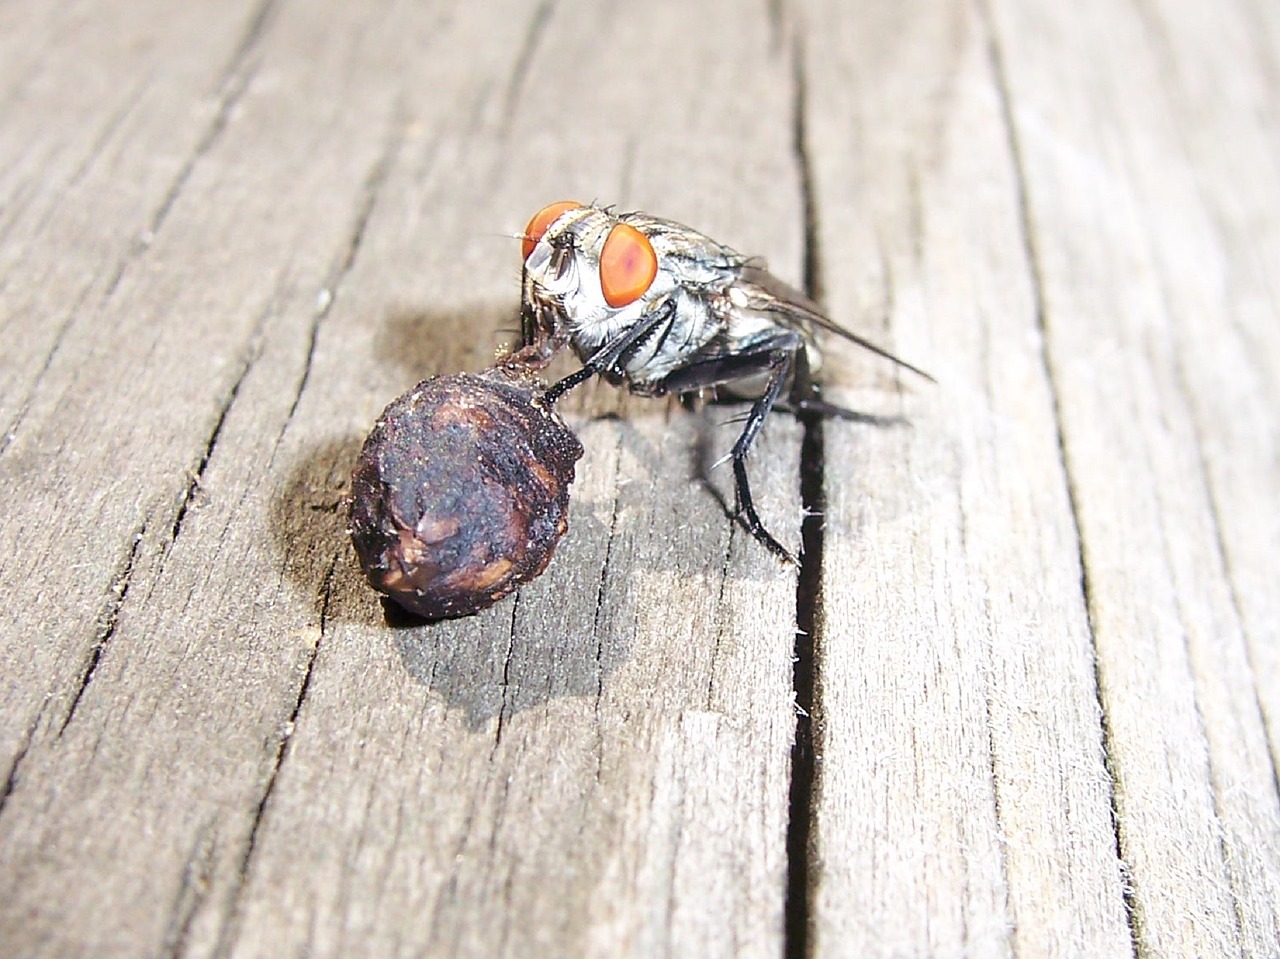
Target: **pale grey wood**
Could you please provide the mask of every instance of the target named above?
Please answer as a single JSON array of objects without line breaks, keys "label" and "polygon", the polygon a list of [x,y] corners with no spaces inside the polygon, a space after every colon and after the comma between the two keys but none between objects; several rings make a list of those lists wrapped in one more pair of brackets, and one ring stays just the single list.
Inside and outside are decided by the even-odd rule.
[{"label": "pale grey wood", "polygon": [[[860,16],[855,38],[828,24],[811,32],[848,56],[841,84],[811,80],[814,89],[852,88],[849,107],[812,138],[823,144],[837,123],[852,128],[843,168],[811,148],[823,231],[822,260],[867,263],[861,287],[830,268],[829,300],[884,305],[901,351],[926,335],[947,396],[931,414],[928,397],[912,400],[914,430],[895,443],[873,432],[870,451],[832,447],[843,427],[828,428],[828,476],[862,476],[867,491],[855,496],[833,486],[824,580],[823,759],[818,778],[817,940],[884,954],[1126,954],[1120,878],[1128,885],[1135,948],[1153,955],[1275,954],[1278,868],[1275,775],[1259,707],[1274,700],[1272,618],[1249,637],[1244,609],[1268,610],[1275,554],[1274,325],[1275,306],[1263,284],[1277,205],[1266,201],[1262,227],[1223,244],[1249,164],[1273,165],[1270,136],[1233,111],[1214,136],[1197,132],[1190,91],[1178,89],[1168,33],[1244,87],[1243,103],[1267,100],[1259,75],[1224,62],[1221,50],[1240,50],[1239,21],[1223,21],[1233,43],[1210,43],[1188,7],[1140,23],[1108,6],[1060,11],[1001,4],[993,36],[981,10],[949,16],[937,6],[891,7],[877,35]],[[1101,745],[1115,777],[1120,874],[1108,841]],[[930,553],[924,588],[902,581],[906,555]],[[1089,636],[1096,652],[1105,735],[1095,720]],[[1064,464],[1046,441],[1055,406],[1064,430]],[[1081,615],[1076,552],[1083,548],[1090,622]],[[1047,330],[1048,394],[1039,362],[1038,312]],[[954,437],[950,476],[945,445],[920,438],[927,428]],[[982,777],[984,711],[995,790]],[[863,237],[847,226],[855,209],[873,218]],[[902,487],[915,483],[917,515],[908,517]],[[1248,191],[1253,219],[1269,188]],[[940,761],[953,795],[939,803]],[[832,638],[853,634],[866,642],[836,648]],[[943,655],[942,678],[922,679]],[[1237,287],[1224,286],[1223,271],[1238,270]],[[1004,189],[982,189],[1001,170]],[[1204,139],[1189,157],[1183,138]]]},{"label": "pale grey wood", "polygon": [[[214,85],[150,109],[138,162],[176,152],[175,174],[139,224],[111,224],[116,235],[153,228],[149,244],[122,260],[119,279],[77,308],[78,291],[54,283],[43,293],[73,315],[0,462],[5,511],[3,588],[6,731],[20,743],[0,818],[0,912],[8,951],[24,955],[124,955],[180,953],[225,911],[228,880],[236,880],[316,638],[310,583],[295,594],[285,573],[291,555],[315,550],[306,539],[273,541],[270,524],[249,521],[274,491],[263,481],[305,373],[318,293],[340,274],[358,228],[366,179],[376,175],[394,115],[394,88],[366,67],[384,62],[399,32],[388,18],[295,6],[283,10],[272,28],[230,6],[227,24],[188,36],[173,29],[158,36],[177,66],[157,68],[159,88],[204,56]],[[107,45],[100,69],[131,81],[129,49],[147,36],[146,23],[127,27],[123,50]],[[82,11],[91,34],[110,34],[117,5]],[[67,61],[62,98],[76,105],[83,61]],[[199,98],[218,94],[229,61],[237,85],[214,112]],[[90,193],[76,218],[112,217],[114,200],[98,206]],[[192,112],[203,118],[194,137],[174,117]]]},{"label": "pale grey wood", "polygon": [[[254,33],[256,8],[241,2],[199,12],[143,3],[69,8],[17,3],[7,8],[0,68],[0,190],[6,199],[0,217],[0,443],[7,521],[0,525],[0,588],[14,628],[0,643],[0,671],[9,683],[0,724],[0,770],[8,771],[42,724],[45,733],[62,722],[74,699],[101,620],[110,620],[120,573],[128,567],[145,515],[154,514],[153,533],[170,524],[187,481],[181,472],[199,460],[195,437],[206,434],[233,373],[214,364],[234,365],[239,346],[215,341],[218,330],[158,322],[160,290],[147,290],[150,306],[143,314],[129,308],[107,317],[104,299],[137,266],[147,236],[170,210],[170,193],[237,90],[246,63],[242,43]],[[190,346],[186,367],[147,381],[152,394],[141,401],[123,398],[118,383],[133,380],[154,339],[175,352]],[[127,437],[141,412],[166,407],[174,411],[175,428]],[[103,476],[120,485],[106,496]],[[252,323],[252,317],[234,316],[231,325]]]},{"label": "pale grey wood", "polygon": [[[335,955],[440,954],[773,955],[781,950],[796,577],[729,524],[719,503],[694,477],[730,443],[736,428],[658,401],[624,404],[625,419],[591,419],[620,407],[614,392],[597,388],[573,406],[587,446],[571,532],[549,574],[519,597],[475,619],[412,630],[391,630],[351,561],[339,503],[357,444],[382,405],[425,373],[484,365],[515,322],[519,229],[537,207],[565,192],[655,207],[700,223],[798,273],[802,233],[789,63],[762,8],[736,25],[741,61],[714,57],[725,10],[684,11],[674,2],[622,20],[593,6],[368,11],[285,3],[262,30],[235,109],[199,155],[156,236],[106,302],[96,327],[173,331],[134,378],[106,380],[85,357],[49,373],[4,460],[11,497],[30,497],[36,440],[67,449],[58,420],[37,405],[57,388],[128,399],[102,417],[94,459],[120,477],[115,488],[92,474],[70,491],[119,508],[120,487],[160,497],[146,445],[159,433],[200,474],[187,502],[149,523],[116,588],[120,596],[67,728],[33,732],[0,818],[3,926],[29,954]],[[763,512],[788,542],[798,532],[798,427],[779,418],[752,465]],[[161,397],[197,387],[222,352],[237,360],[209,387],[214,423]],[[653,97],[673,71],[730,109],[709,112],[689,97]],[[565,90],[598,91],[577,120],[564,118]],[[38,559],[47,568],[69,563],[55,537]],[[645,59],[646,36],[671,35],[661,58]],[[103,355],[117,365],[135,356],[123,343]],[[692,126],[699,149],[672,150]]]},{"label": "pale grey wood", "polygon": [[[19,956],[538,955],[1276,955],[1279,858],[1274,766],[1278,709],[1276,403],[1280,18],[1271,4],[899,4],[410,4],[266,3],[167,7],[99,2],[6,5],[0,18],[0,609],[0,942]],[[723,407],[695,412],[591,384],[565,404],[584,441],[570,531],[544,577],[482,616],[427,628],[390,625],[350,558],[341,502],[358,443],[384,403],[425,374],[484,366],[516,327],[517,233],[535,208],[566,195],[672,215],[769,261],[786,280],[810,280],[836,315],[939,376],[932,387],[844,346],[826,351],[831,397],[910,425],[825,424],[827,520],[817,610],[816,760],[790,771],[797,580],[737,529],[696,476],[736,435]],[[775,416],[750,466],[768,525],[796,545],[800,426]]]},{"label": "pale grey wood", "polygon": [[817,799],[814,814],[813,939],[818,956],[1118,956],[1130,953],[1121,868],[1115,849],[1078,549],[1037,322],[1037,300],[1020,218],[1018,175],[1006,128],[1001,85],[982,11],[966,4],[923,2],[806,6],[807,152],[812,168],[820,289],[831,311],[852,322],[890,327],[894,350],[938,376],[938,386],[857,356],[829,364],[830,394],[857,408],[906,415],[909,427],[879,428],[833,422],[825,426],[826,526],[819,630]]},{"label": "pale grey wood", "polygon": [[[1280,952],[1280,803],[1262,708],[1276,709],[1274,573],[1278,532],[1276,307],[1273,277],[1279,262],[1274,124],[1257,125],[1254,106],[1275,102],[1268,75],[1251,48],[1252,22],[1229,5],[1210,17],[1194,3],[1165,3],[1146,9],[1084,3],[1066,17],[1050,7],[1032,22],[1019,5],[998,5],[997,28],[1008,69],[1011,110],[1026,181],[1028,210],[1042,286],[1049,361],[1060,402],[1064,443],[1079,520],[1116,795],[1120,849],[1129,867],[1135,930],[1141,948],[1157,955],[1274,955]],[[1081,61],[1092,64],[1087,83],[1069,83]]]}]

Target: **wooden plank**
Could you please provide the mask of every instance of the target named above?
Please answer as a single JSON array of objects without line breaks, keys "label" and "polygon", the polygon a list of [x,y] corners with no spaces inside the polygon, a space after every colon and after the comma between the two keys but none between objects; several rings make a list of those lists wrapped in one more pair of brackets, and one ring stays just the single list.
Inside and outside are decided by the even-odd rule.
[{"label": "wooden plank", "polygon": [[[233,956],[276,955],[299,941],[319,955],[771,955],[781,951],[787,759],[794,721],[791,697],[795,578],[728,525],[717,503],[695,484],[698,423],[677,408],[642,401],[623,404],[624,420],[592,418],[619,409],[616,393],[599,388],[575,408],[584,447],[570,530],[546,576],[509,602],[472,620],[402,631],[391,645],[376,606],[344,558],[335,575],[326,639],[257,843],[230,941]],[[795,267],[801,238],[798,189],[769,198],[769,230],[751,220],[720,172],[744,150],[754,158],[749,176],[763,183],[797,183],[788,136],[786,75],[758,14],[735,24],[736,44],[752,54],[735,67],[709,56],[726,11],[671,3],[630,11],[624,21],[586,4],[559,6],[531,25],[526,54],[508,57],[515,74],[495,85],[518,92],[518,107],[484,112],[489,122],[457,139],[466,167],[439,163],[428,178],[392,178],[347,284],[348,304],[321,333],[315,378],[327,387],[305,393],[281,459],[304,464],[339,436],[365,429],[392,388],[352,415],[339,402],[366,368],[412,380],[379,355],[344,355],[337,338],[368,318],[360,292],[395,290],[397,299],[430,307],[414,332],[428,333],[432,313],[463,314],[489,303],[511,324],[515,247],[475,236],[490,223],[518,231],[528,211],[565,194],[644,206],[667,195],[670,214],[731,229]],[[796,430],[779,421],[754,465],[768,514],[782,531],[796,516]],[[679,77],[720,103],[746,90],[755,115],[708,116],[687,98],[654,98]],[[447,45],[470,51],[491,31],[490,14],[479,10],[454,26]],[[584,95],[566,122],[564,64]],[[706,125],[675,154],[671,135],[697,123]],[[666,36],[660,59],[648,58],[641,37]],[[499,269],[476,282],[476,263],[496,253]],[[442,211],[432,233],[422,230],[417,210]],[[617,115],[627,115],[630,138],[615,136]],[[708,438],[709,449],[728,448],[724,430]]]},{"label": "wooden plank", "polygon": [[171,5],[139,3],[117,10],[110,5],[75,9],[45,5],[12,5],[0,30],[0,106],[7,132],[0,146],[0,194],[7,198],[0,219],[0,447],[9,444],[31,400],[31,392],[71,328],[92,312],[157,229],[170,208],[172,189],[186,177],[188,164],[241,91],[255,39],[271,8],[241,2],[216,9],[180,10]]},{"label": "wooden plank", "polygon": [[[184,103],[141,103],[136,128],[153,134],[137,148],[155,156],[178,150],[178,173],[155,198],[150,243],[122,258],[120,276],[73,316],[0,463],[5,501],[22,504],[0,531],[6,555],[2,592],[11,617],[4,635],[6,733],[20,740],[0,822],[0,910],[7,948],[24,955],[178,954],[200,929],[213,875],[235,876],[316,639],[313,622],[274,615],[288,607],[282,559],[264,525],[249,523],[248,491],[259,490],[305,372],[318,292],[338,276],[358,228],[364,186],[385,148],[395,90],[357,65],[386,62],[389,21],[297,7],[284,11],[275,29],[240,16],[196,39],[178,30],[162,37],[175,60],[234,62],[237,80],[197,137],[161,138],[171,113],[196,110],[205,90],[189,91]],[[126,45],[106,47],[118,74],[131,65]],[[116,212],[114,199],[98,205],[84,199],[108,222]],[[139,228],[128,220],[102,231],[119,237]],[[98,29],[113,13],[108,5],[87,17]],[[223,439],[233,436],[235,457],[215,456]],[[79,95],[71,77],[61,95],[71,102]],[[363,103],[359,112],[340,107],[347,96]]]},{"label": "wooden plank", "polygon": [[[199,460],[191,502],[148,523],[73,716],[59,737],[35,731],[0,820],[3,925],[30,954],[280,954],[308,946],[314,954],[526,954],[572,943],[583,953],[776,954],[781,943],[795,577],[728,524],[718,502],[694,481],[700,446],[725,447],[733,430],[660,403],[626,403],[626,422],[592,417],[619,408],[612,391],[595,391],[576,408],[587,446],[572,531],[548,577],[514,601],[473,620],[394,633],[353,567],[338,505],[357,444],[382,404],[424,373],[483,365],[515,312],[516,244],[492,234],[517,229],[536,206],[564,192],[645,204],[693,220],[798,272],[801,221],[791,136],[789,73],[763,10],[738,21],[737,43],[752,56],[730,63],[709,56],[728,10],[683,11],[676,3],[650,7],[641,33],[595,8],[472,8],[445,18],[409,8],[371,19],[366,11],[284,6],[261,37],[260,61],[226,130],[206,148],[138,269],[126,274],[97,321],[154,329],[179,316],[187,335],[144,347],[160,356],[123,390],[80,357],[40,387],[123,392],[129,404],[101,415],[99,462],[151,496],[166,487],[123,468],[130,456],[168,477],[145,444],[158,434]],[[785,538],[798,519],[796,426],[779,419],[752,466],[766,516]],[[211,431],[195,396],[170,407],[157,398],[204,355],[244,355],[220,385],[221,409]],[[54,417],[33,411],[5,458],[17,494],[37,483],[22,444],[59,441]],[[653,97],[673,73],[723,103],[750,92],[739,110],[710,114],[688,97]],[[561,70],[571,62],[591,106],[565,129]],[[633,139],[602,134],[620,112],[632,117]],[[672,154],[678,132],[698,125],[698,148]],[[654,60],[639,37],[676,36]],[[98,478],[76,484],[68,497],[101,495]],[[66,563],[55,540],[42,564]]]},{"label": "wooden plank", "polygon": [[884,322],[896,351],[937,375],[937,387],[854,356],[831,362],[829,394],[855,408],[906,415],[910,427],[892,429],[832,422],[825,427],[826,506],[816,712],[818,757],[813,842],[812,936],[816,955],[1117,956],[1130,952],[1121,869],[1116,857],[1077,542],[1037,323],[1037,297],[1020,222],[1018,172],[1010,149],[999,78],[981,11],[965,4],[812,5],[806,21],[807,138],[817,218],[816,271],[822,297],[837,316]]},{"label": "wooden plank", "polygon": [[[1278,523],[1280,188],[1275,179],[1280,20],[1273,5],[979,3],[652,4],[621,10],[577,0],[456,6],[250,3],[191,9],[96,3],[0,8],[0,483],[0,605],[0,943],[19,956],[536,955],[1280,955],[1280,888]],[[343,527],[347,474],[364,433],[387,400],[430,372],[483,367],[516,326],[517,231],[536,207],[568,195],[679,217],[809,283],[836,315],[939,376],[931,387],[851,348],[826,351],[830,398],[908,424],[825,423],[802,471],[800,425],[772,418],[750,467],[769,527],[796,545],[799,475],[820,466],[827,526],[798,582],[738,529],[695,477],[736,435],[729,411],[630,398],[595,383],[566,404],[584,443],[569,532],[545,577],[480,617],[427,627],[388,622],[355,568]],[[816,684],[798,678],[818,749],[791,771],[794,630],[813,614]]]},{"label": "wooden plank", "polygon": [[[1274,763],[1280,744],[1280,606],[1271,573],[1280,532],[1280,516],[1274,508],[1278,486],[1275,465],[1280,456],[1275,410],[1280,402],[1280,335],[1274,321],[1280,294],[1275,285],[1275,265],[1280,262],[1280,221],[1269,213],[1280,207],[1280,192],[1273,173],[1280,135],[1276,125],[1256,122],[1280,111],[1275,79],[1280,73],[1280,16],[1268,5],[1211,18],[1190,3],[1157,9],[1143,26],[1153,34],[1152,67],[1169,80],[1167,127],[1174,128],[1190,167],[1176,190],[1162,189],[1144,199],[1154,209],[1169,205],[1178,229],[1152,230],[1166,272],[1180,280],[1168,304],[1179,349],[1199,359],[1179,366],[1203,458],[1206,484],[1231,596],[1243,626],[1248,660]],[[1217,107],[1225,95],[1233,109]],[[1136,185],[1150,190],[1145,176]],[[1266,45],[1268,16],[1272,43]]]},{"label": "wooden plank", "polygon": [[[1088,642],[1092,630],[1135,941],[1150,954],[1271,954],[1276,948],[1277,834],[1274,771],[1257,702],[1274,695],[1268,672],[1255,673],[1235,606],[1271,602],[1257,583],[1274,551],[1274,419],[1267,380],[1240,349],[1192,348],[1258,300],[1246,279],[1239,306],[1224,300],[1214,267],[1232,252],[1217,247],[1194,183],[1215,158],[1170,164],[1194,116],[1172,124],[1158,108],[1164,72],[1133,52],[1163,39],[1151,23],[1117,20],[1111,7],[1057,13],[1010,5],[989,42],[984,19],[895,6],[882,29],[842,37],[828,20],[812,34],[831,43],[854,106],[832,110],[831,127],[856,117],[843,168],[814,147],[818,208],[841,225],[823,245],[823,259],[868,263],[862,302],[885,303],[901,346],[947,315],[943,332],[968,323],[978,332],[934,347],[941,379],[982,386],[968,412],[948,389],[945,424],[919,414],[909,439],[889,443],[873,432],[870,453],[828,446],[828,465],[867,479],[860,498],[830,491],[825,636],[879,636],[875,651],[824,642],[816,935],[874,950],[1116,954],[1127,950],[1119,923],[1119,879],[1108,847]],[[1266,514],[1249,532],[1221,533],[1223,505],[1237,495]],[[1087,629],[1077,600],[1071,509],[1080,528],[1090,617]],[[924,585],[889,581],[923,551],[954,558],[924,571]],[[1056,406],[1063,426],[1070,505],[1048,436]],[[857,184],[844,203],[875,218],[860,241],[842,210],[841,187]],[[926,428],[950,431],[961,475],[949,474],[946,447],[920,439]],[[1047,330],[1048,396],[1036,370],[1038,311]],[[916,482],[926,515],[904,518],[903,480]],[[836,274],[828,297],[858,304],[859,287]],[[1236,418],[1241,432],[1222,444],[1207,424]],[[1161,10],[1206,49],[1187,11]],[[856,525],[857,547],[844,556],[839,516]],[[1002,110],[1014,124],[1011,159],[1001,148]],[[920,104],[916,133],[903,132],[904,104]],[[982,774],[984,709],[994,790]],[[1224,483],[1216,505],[1206,487],[1207,462]],[[1068,81],[1083,62],[1098,65],[1090,85]],[[956,236],[984,237],[959,263]],[[991,170],[1004,170],[1003,189],[978,189]],[[938,474],[959,482],[958,492],[917,477]],[[1009,200],[1026,191],[1025,225]],[[938,803],[941,773],[955,796]],[[1270,156],[1255,135],[1252,163]],[[1243,468],[1230,455],[1253,444]],[[814,89],[843,89],[826,74]],[[953,633],[976,644],[952,649]],[[1252,644],[1272,649],[1266,630]],[[941,637],[922,628],[941,619]]]},{"label": "wooden plank", "polygon": [[[0,729],[0,770],[9,771],[43,723],[46,732],[66,718],[99,630],[94,621],[110,619],[121,571],[129,566],[143,512],[159,510],[172,518],[184,480],[179,473],[197,458],[190,440],[171,449],[157,430],[147,455],[139,457],[116,431],[139,419],[116,395],[117,384],[145,353],[154,333],[141,316],[128,310],[106,319],[103,301],[141,254],[140,240],[155,230],[169,208],[169,193],[231,97],[244,64],[243,43],[254,34],[254,9],[244,3],[196,13],[139,3],[123,11],[77,8],[74,15],[42,5],[14,5],[0,72],[6,135],[0,143],[0,190],[6,199],[0,222],[0,461],[5,502],[21,505],[0,528],[0,546],[11,559],[0,572],[0,592],[13,612],[13,629],[0,644],[0,668],[7,686]],[[209,373],[206,396],[171,403],[178,416],[190,418],[227,389],[227,377]],[[229,357],[187,331],[193,356],[226,363]],[[121,478],[121,489],[102,510],[102,475]],[[105,432],[64,444],[78,428],[97,417]],[[133,352],[103,349],[118,338],[133,344]],[[166,476],[157,484],[140,478],[156,467]],[[104,448],[120,456],[114,463],[99,454]],[[87,468],[79,481],[64,474]],[[157,407],[155,394],[141,408]]]},{"label": "wooden plank", "polygon": [[[1247,103],[1275,100],[1264,72],[1246,55],[1250,25],[1228,9],[1212,29],[1194,4],[1168,3],[1118,16],[1111,6],[1086,4],[1065,18],[1049,8],[1032,23],[1011,5],[996,18],[1008,59],[1012,107],[1041,273],[1050,362],[1062,409],[1064,443],[1077,503],[1123,855],[1129,866],[1135,929],[1141,947],[1153,954],[1273,955],[1280,951],[1280,800],[1259,701],[1276,706],[1274,659],[1258,674],[1249,652],[1275,646],[1275,620],[1247,636],[1276,601],[1270,581],[1277,543],[1276,400],[1276,298],[1267,278],[1277,267],[1275,183],[1260,185],[1252,200],[1271,212],[1255,243],[1241,221],[1240,176],[1251,169],[1274,171],[1275,135],[1252,131]],[[1180,49],[1219,50],[1218,75],[1229,68],[1237,118],[1202,126],[1195,100],[1209,92]],[[1064,85],[1072,65],[1087,57],[1094,66],[1089,84]],[[1206,141],[1215,134],[1235,134],[1229,151]]]}]

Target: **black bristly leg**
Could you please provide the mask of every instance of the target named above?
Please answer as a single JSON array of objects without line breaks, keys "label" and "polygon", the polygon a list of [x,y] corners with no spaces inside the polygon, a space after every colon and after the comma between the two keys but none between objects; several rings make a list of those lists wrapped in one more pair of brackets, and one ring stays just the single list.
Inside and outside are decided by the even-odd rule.
[{"label": "black bristly leg", "polygon": [[580,369],[558,381],[544,391],[540,400],[549,407],[555,403],[562,396],[569,391],[597,374],[600,370],[589,365],[585,365]]},{"label": "black bristly leg", "polygon": [[[796,331],[780,330],[775,334],[749,346],[740,346],[737,351],[705,356],[659,381],[647,384],[646,395],[681,393],[752,378],[764,374],[769,376],[764,392],[756,399],[747,415],[745,425],[730,453],[735,481],[735,516],[755,539],[781,560],[794,564],[795,558],[765,528],[756,510],[745,465],[746,458],[768,415],[794,370],[808,382],[807,367],[796,371],[799,356],[803,356],[804,342]],[[582,368],[550,386],[542,395],[542,402],[550,406],[570,390],[598,373],[615,371],[666,323],[674,321],[675,304],[668,301],[654,311],[641,317],[631,329],[590,356]]]},{"label": "black bristly leg", "polygon": [[527,348],[535,344],[537,326],[534,316],[533,301],[527,292],[529,285],[527,269],[522,265],[521,276],[521,333],[522,347]]},{"label": "black bristly leg", "polygon": [[814,417],[823,419],[832,418],[884,427],[904,424],[906,420],[901,416],[886,416],[860,412],[828,402],[822,398],[820,386],[812,375],[807,352],[801,348],[796,355],[795,371],[787,400],[778,402],[775,408],[791,413],[799,418]]},{"label": "black bristly leg", "polygon": [[542,395],[542,402],[551,406],[568,391],[599,373],[611,370],[621,361],[630,357],[664,323],[670,323],[675,317],[675,303],[667,299],[661,306],[643,316],[625,333],[606,344],[586,360],[582,368],[550,386]]},{"label": "black bristly leg", "polygon": [[730,454],[735,480],[735,515],[755,539],[784,561],[794,563],[794,558],[765,528],[758,515],[751,494],[745,463],[746,457],[767,416],[774,406],[783,387],[794,372],[801,377],[807,376],[807,367],[798,367],[804,360],[804,342],[795,331],[779,330],[775,335],[735,352],[709,357],[674,372],[660,383],[665,392],[683,392],[750,379],[766,373],[769,378],[763,393],[756,399],[747,415],[745,425]]},{"label": "black bristly leg", "polygon": [[735,503],[739,517],[753,537],[783,561],[794,564],[796,560],[764,527],[755,509],[745,465],[746,456],[793,368],[797,351],[793,348],[781,348],[769,353],[770,378],[764,391],[751,408],[744,427],[731,452],[735,482]]},{"label": "black bristly leg", "polygon": [[561,345],[550,320],[537,305],[535,299],[528,293],[529,283],[527,270],[522,268],[522,297],[520,318],[521,326],[521,355],[530,358],[536,358],[532,365],[539,369],[545,368]]}]

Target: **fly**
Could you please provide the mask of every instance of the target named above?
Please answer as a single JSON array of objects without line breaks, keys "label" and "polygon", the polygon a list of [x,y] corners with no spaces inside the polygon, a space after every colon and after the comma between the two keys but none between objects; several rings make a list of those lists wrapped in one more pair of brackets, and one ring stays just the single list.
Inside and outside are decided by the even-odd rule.
[{"label": "fly", "polygon": [[821,401],[812,375],[819,359],[814,330],[831,332],[931,381],[930,375],[831,321],[813,301],[769,273],[760,259],[745,256],[681,224],[639,212],[616,214],[609,209],[566,201],[548,205],[534,216],[523,233],[522,330],[523,343],[546,359],[565,346],[571,347],[584,366],[547,389],[542,400],[549,405],[594,374],[644,397],[684,393],[751,380],[764,383],[729,454],[735,479],[735,515],[755,538],[777,556],[792,562],[789,552],[764,528],[753,503],[745,462],[755,438],[786,388],[792,411],[858,418],[858,414]]}]

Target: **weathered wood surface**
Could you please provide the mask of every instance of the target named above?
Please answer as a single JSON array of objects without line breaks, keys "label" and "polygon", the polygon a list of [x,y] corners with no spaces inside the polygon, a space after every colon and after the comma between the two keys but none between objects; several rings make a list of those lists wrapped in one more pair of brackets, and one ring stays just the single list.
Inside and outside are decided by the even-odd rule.
[{"label": "weathered wood surface", "polygon": [[[1123,956],[1280,956],[1280,728],[1280,289],[1280,12],[1270,4],[979,2],[362,5],[284,0],[196,5],[10,4],[0,12],[0,593],[0,954],[19,956]],[[931,388],[840,345],[826,354],[830,395],[867,411],[905,415],[905,428],[772,419],[750,467],[770,526],[798,545],[802,496],[826,515],[797,578],[734,527],[697,476],[733,439],[727,415],[587,388],[568,406],[584,444],[569,533],[542,579],[478,618],[430,626],[392,626],[353,566],[340,506],[361,436],[386,401],[427,374],[484,365],[514,326],[519,230],[534,208],[566,195],[682,218],[808,284],[838,316],[938,375]]]}]

